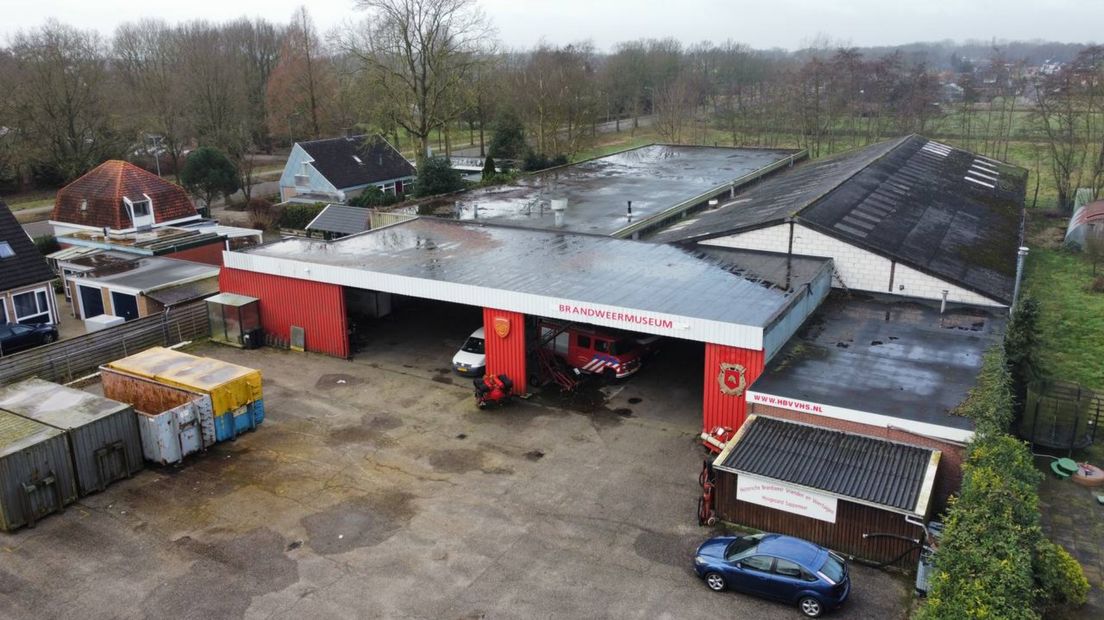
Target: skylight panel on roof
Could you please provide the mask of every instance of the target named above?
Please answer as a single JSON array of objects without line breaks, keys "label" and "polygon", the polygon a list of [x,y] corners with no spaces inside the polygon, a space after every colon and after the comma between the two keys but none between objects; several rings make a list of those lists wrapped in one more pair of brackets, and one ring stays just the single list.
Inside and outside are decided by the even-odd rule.
[{"label": "skylight panel on roof", "polygon": [[15,256],[15,254],[9,243],[6,241],[0,241],[0,259],[9,258]]},{"label": "skylight panel on roof", "polygon": [[362,160],[356,155],[352,155],[352,158],[359,164],[363,164]]},{"label": "skylight panel on roof", "polygon": [[971,169],[965,174],[980,178],[995,182],[998,181],[998,177],[992,174],[987,174],[977,170]]},{"label": "skylight panel on roof", "polygon": [[951,150],[949,147],[932,142],[927,142],[922,148],[922,150],[937,155],[941,157],[945,157],[950,154]]},{"label": "skylight panel on roof", "polygon": [[964,179],[973,183],[984,186],[991,189],[996,188],[995,184],[992,184],[979,179],[968,176],[964,176]]}]

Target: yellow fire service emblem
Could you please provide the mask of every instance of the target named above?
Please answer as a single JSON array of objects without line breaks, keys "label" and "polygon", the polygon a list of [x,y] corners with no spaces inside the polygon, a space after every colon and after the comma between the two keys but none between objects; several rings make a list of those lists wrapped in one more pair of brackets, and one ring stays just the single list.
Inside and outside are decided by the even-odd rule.
[{"label": "yellow fire service emblem", "polygon": [[509,318],[503,317],[495,317],[493,323],[494,332],[501,338],[505,339],[509,335],[511,326]]},{"label": "yellow fire service emblem", "polygon": [[720,390],[723,394],[731,396],[739,396],[743,394],[747,386],[746,373],[746,369],[744,365],[729,363],[721,363],[718,378]]}]

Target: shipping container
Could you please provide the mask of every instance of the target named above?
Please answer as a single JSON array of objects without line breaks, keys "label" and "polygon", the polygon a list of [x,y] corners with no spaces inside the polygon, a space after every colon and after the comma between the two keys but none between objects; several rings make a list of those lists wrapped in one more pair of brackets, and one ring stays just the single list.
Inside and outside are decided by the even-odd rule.
[{"label": "shipping container", "polygon": [[10,531],[25,525],[33,526],[37,520],[55,511],[60,511],[77,497],[76,488],[67,441],[62,431],[17,415],[0,411],[0,530]]},{"label": "shipping container", "polygon": [[64,431],[68,442],[79,494],[83,496],[103,490],[111,483],[129,477],[144,466],[138,427],[133,408],[129,405],[83,391],[34,378],[0,389],[0,409]]},{"label": "shipping container", "polygon": [[188,455],[204,450],[218,441],[216,433],[212,402],[209,395],[175,386],[166,385],[145,377],[140,377],[106,367],[100,367],[101,379],[105,396],[132,404],[136,410],[143,454],[148,461],[165,465],[179,462]]},{"label": "shipping container", "polygon": [[[260,371],[213,359],[200,357],[161,347],[155,347],[139,353],[107,364],[108,368],[151,379],[161,383],[211,395],[215,415],[220,416],[262,399],[262,380]],[[262,420],[258,419],[251,425],[255,426]]]}]

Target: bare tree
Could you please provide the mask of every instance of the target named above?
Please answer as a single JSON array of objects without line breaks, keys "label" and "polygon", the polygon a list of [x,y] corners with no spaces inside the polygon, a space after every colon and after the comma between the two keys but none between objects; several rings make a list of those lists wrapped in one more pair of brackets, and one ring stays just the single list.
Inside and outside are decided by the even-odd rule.
[{"label": "bare tree", "polygon": [[38,167],[49,171],[61,181],[71,180],[107,158],[121,154],[125,144],[113,127],[110,109],[111,76],[108,71],[104,44],[96,32],[79,30],[50,19],[41,28],[15,36],[10,50],[16,77],[5,89],[10,89],[11,107],[21,147]]},{"label": "bare tree", "polygon": [[270,125],[274,127],[287,126],[290,140],[294,140],[293,119],[298,119],[307,125],[306,135],[312,138],[321,138],[324,129],[331,130],[331,124],[327,122],[337,85],[330,60],[324,50],[313,23],[305,7],[301,7],[295,12],[279,55],[279,61],[268,85],[269,115]]},{"label": "bare tree", "polygon": [[1067,212],[1071,211],[1074,191],[1080,184],[1082,165],[1085,158],[1085,148],[1080,136],[1081,113],[1078,90],[1081,84],[1075,71],[1068,67],[1037,80],[1034,86],[1036,103],[1035,116],[1038,125],[1046,136],[1046,146],[1050,154],[1050,166],[1056,189],[1059,208]]},{"label": "bare tree", "polygon": [[454,121],[463,111],[461,91],[481,59],[481,53],[492,34],[490,24],[472,0],[356,0],[356,7],[369,12],[369,18],[346,41],[346,49],[357,58],[375,86],[377,95],[388,99],[390,114],[396,123],[410,133],[418,142],[417,159],[422,160],[429,152],[431,134]]},{"label": "bare tree", "polygon": [[657,93],[655,99],[656,128],[662,138],[666,141],[673,143],[681,143],[684,138],[684,133],[693,117],[693,109],[694,99],[689,81],[685,79],[678,79],[661,87]]},{"label": "bare tree", "polygon": [[145,20],[135,23],[125,23],[116,30],[113,48],[120,77],[135,96],[133,100],[137,104],[130,107],[132,116],[140,120],[141,130],[160,136],[160,144],[169,156],[174,171],[179,171],[181,163],[180,159],[189,137],[188,118],[185,114],[186,93],[178,76],[181,71],[177,33],[164,22],[156,20]]}]

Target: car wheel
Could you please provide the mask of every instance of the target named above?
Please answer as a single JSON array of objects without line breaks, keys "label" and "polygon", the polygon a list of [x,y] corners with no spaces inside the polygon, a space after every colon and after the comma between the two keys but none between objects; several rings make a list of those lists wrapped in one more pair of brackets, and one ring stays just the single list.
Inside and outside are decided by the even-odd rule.
[{"label": "car wheel", "polygon": [[801,611],[806,617],[815,618],[820,616],[823,612],[823,606],[816,598],[807,596],[802,598],[799,602],[799,607]]},{"label": "car wheel", "polygon": [[721,574],[714,572],[710,572],[705,575],[705,582],[710,589],[716,592],[720,592],[725,590],[727,586],[725,579]]},{"label": "car wheel", "polygon": [[55,337],[53,333],[48,333],[43,336],[42,343],[44,344],[48,344],[54,341]]}]

